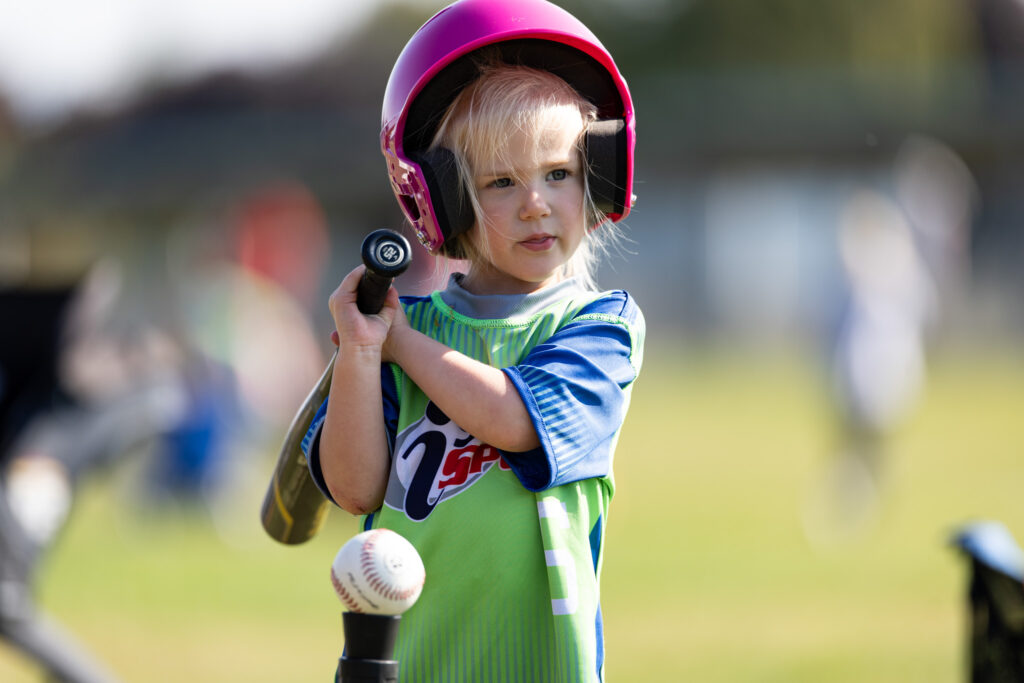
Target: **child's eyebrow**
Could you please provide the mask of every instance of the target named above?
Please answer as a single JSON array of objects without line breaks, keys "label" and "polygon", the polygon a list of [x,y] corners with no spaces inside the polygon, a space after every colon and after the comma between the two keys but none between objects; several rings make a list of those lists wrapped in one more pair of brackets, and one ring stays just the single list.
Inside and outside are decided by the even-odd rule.
[{"label": "child's eyebrow", "polygon": [[513,171],[501,169],[502,168],[494,168],[490,169],[481,169],[474,174],[479,177],[505,177],[514,175]]},{"label": "child's eyebrow", "polygon": [[474,174],[472,183],[479,187],[487,186],[501,179],[510,179],[514,184],[518,184],[517,176],[511,172],[503,171],[499,169],[492,169],[486,172],[479,172]]},{"label": "child's eyebrow", "polygon": [[515,169],[502,167],[486,168],[476,171],[475,175],[479,177],[515,177],[523,175],[532,171],[575,165],[578,161],[577,155],[571,155],[567,157],[561,157],[553,159],[541,159],[534,167]]}]

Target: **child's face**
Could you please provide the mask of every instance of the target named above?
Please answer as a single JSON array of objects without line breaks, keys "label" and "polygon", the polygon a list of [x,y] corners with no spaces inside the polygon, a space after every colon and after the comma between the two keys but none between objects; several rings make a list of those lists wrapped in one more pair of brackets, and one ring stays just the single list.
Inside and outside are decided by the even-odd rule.
[{"label": "child's face", "polygon": [[525,293],[535,291],[557,280],[561,267],[572,257],[585,235],[583,169],[575,143],[582,129],[582,121],[576,112],[567,112],[556,127],[546,130],[538,140],[521,131],[510,135],[505,153],[499,158],[474,158],[474,180],[485,220],[477,222],[470,236],[489,263],[473,265],[466,282],[475,293],[490,294]]}]

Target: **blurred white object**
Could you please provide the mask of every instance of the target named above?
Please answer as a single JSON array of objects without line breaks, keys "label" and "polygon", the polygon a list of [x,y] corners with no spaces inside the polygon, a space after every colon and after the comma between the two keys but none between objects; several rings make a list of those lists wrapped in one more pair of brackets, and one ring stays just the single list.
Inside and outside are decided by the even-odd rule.
[{"label": "blurred white object", "polygon": [[4,483],[7,502],[13,514],[29,538],[40,546],[47,545],[63,524],[70,510],[72,497],[72,489],[68,474],[63,465],[55,459],[40,455],[30,455],[16,458],[8,469]]}]

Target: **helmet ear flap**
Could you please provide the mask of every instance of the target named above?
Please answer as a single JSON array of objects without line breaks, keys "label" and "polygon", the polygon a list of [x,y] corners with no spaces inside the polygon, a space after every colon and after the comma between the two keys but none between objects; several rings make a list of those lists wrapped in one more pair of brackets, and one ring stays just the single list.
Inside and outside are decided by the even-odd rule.
[{"label": "helmet ear flap", "polygon": [[475,215],[468,191],[459,173],[456,157],[452,151],[443,147],[437,147],[410,156],[420,167],[430,195],[430,201],[445,243],[449,243],[454,237],[468,231],[475,223]]},{"label": "helmet ear flap", "polygon": [[614,216],[624,215],[630,209],[626,194],[628,182],[628,139],[626,123],[623,119],[596,120],[588,127],[583,143],[587,169],[587,178],[591,195],[596,206],[602,213]]}]

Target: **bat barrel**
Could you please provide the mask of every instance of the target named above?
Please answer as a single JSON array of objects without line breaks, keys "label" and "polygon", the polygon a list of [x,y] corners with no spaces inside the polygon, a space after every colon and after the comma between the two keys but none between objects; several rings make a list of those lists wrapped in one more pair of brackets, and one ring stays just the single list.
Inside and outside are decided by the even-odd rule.
[{"label": "bat barrel", "polygon": [[327,501],[320,492],[309,473],[306,457],[301,447],[301,443],[319,408],[329,393],[336,356],[335,352],[318,382],[304,401],[289,427],[273,474],[261,508],[261,520],[267,534],[282,543],[292,545],[303,543],[313,537],[322,525],[328,511]]}]

